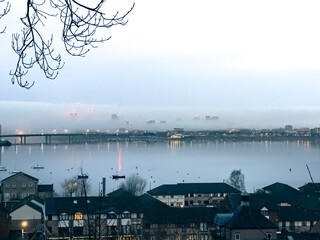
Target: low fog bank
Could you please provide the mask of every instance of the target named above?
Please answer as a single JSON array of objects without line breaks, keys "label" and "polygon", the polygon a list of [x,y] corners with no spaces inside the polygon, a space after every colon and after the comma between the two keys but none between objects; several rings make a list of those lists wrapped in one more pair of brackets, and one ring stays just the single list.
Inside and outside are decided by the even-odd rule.
[{"label": "low fog bank", "polygon": [[174,128],[184,128],[187,130],[210,130],[234,128],[248,128],[252,129],[277,128],[290,124],[295,128],[306,127],[312,128],[316,127],[320,127],[320,108],[316,107],[296,108],[227,108],[193,107],[151,107],[116,105],[104,105],[79,103],[69,104],[59,104],[32,102],[18,102],[0,101],[0,123],[2,126],[2,134],[11,134],[20,132],[29,133],[54,132],[76,132],[89,130],[92,131],[107,131],[114,132],[121,127],[130,130],[140,130],[163,131],[170,130]]}]

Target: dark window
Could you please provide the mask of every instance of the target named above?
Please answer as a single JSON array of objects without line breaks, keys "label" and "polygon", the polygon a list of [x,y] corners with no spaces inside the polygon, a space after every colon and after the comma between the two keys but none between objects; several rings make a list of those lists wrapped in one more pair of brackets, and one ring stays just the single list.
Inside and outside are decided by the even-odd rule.
[{"label": "dark window", "polygon": [[65,227],[63,228],[59,228],[59,237],[68,237],[69,235],[69,228]]},{"label": "dark window", "polygon": [[108,229],[108,235],[118,235],[118,231],[116,226],[109,226]]},{"label": "dark window", "polygon": [[110,219],[116,219],[116,217],[117,219],[116,214],[107,214],[107,218]]},{"label": "dark window", "polygon": [[127,219],[131,217],[131,214],[129,213],[122,213],[121,218]]},{"label": "dark window", "polygon": [[81,227],[73,227],[73,236],[77,237],[82,236],[83,236],[83,228]]}]

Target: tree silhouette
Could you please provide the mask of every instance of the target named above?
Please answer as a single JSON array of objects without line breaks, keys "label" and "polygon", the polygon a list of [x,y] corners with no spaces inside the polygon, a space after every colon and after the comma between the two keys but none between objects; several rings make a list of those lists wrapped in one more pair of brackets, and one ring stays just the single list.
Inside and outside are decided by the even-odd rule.
[{"label": "tree silhouette", "polygon": [[131,174],[125,181],[120,184],[119,188],[121,188],[133,194],[134,195],[138,196],[142,194],[144,192],[147,182],[145,179],[135,174]]},{"label": "tree silhouette", "polygon": [[227,181],[228,184],[243,192],[244,190],[245,192],[245,177],[241,170],[233,170],[230,175],[229,179]]},{"label": "tree silhouette", "polygon": [[[28,73],[28,70],[38,65],[48,79],[55,79],[60,69],[64,67],[60,54],[55,54],[53,46],[53,35],[47,39],[45,33],[50,32],[46,27],[45,23],[48,18],[58,17],[62,23],[62,34],[61,38],[68,53],[73,56],[83,56],[92,48],[96,48],[98,43],[102,43],[109,40],[110,36],[103,38],[97,37],[99,29],[108,29],[116,25],[126,25],[127,21],[125,19],[129,13],[133,10],[134,5],[124,14],[120,14],[116,11],[110,18],[106,13],[106,0],[94,0],[90,1],[78,0],[26,0],[27,6],[25,16],[20,19],[23,25],[21,34],[16,33],[12,35],[12,47],[18,58],[15,68],[10,72],[12,84],[16,83],[22,87],[29,89],[33,86],[35,82],[22,81],[22,77]],[[0,12],[0,19],[9,12],[10,8],[9,1]],[[5,0],[0,0],[0,4],[5,2]]]}]

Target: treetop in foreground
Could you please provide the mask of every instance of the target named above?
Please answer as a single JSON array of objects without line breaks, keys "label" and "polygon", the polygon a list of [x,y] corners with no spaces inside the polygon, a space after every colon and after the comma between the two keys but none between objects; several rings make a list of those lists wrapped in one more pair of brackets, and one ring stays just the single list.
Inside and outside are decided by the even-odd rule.
[{"label": "treetop in foreground", "polygon": [[[10,72],[12,84],[16,83],[23,88],[29,89],[34,85],[34,81],[30,82],[22,79],[28,72],[28,70],[38,65],[48,79],[54,79],[58,76],[59,70],[63,68],[64,64],[60,54],[55,54],[53,44],[53,35],[47,38],[46,33],[51,32],[49,28],[46,24],[49,18],[58,17],[62,23],[61,36],[66,52],[73,56],[83,56],[92,48],[96,48],[98,43],[102,43],[107,41],[112,37],[99,37],[99,29],[108,29],[116,25],[120,25],[124,26],[127,22],[126,17],[133,9],[134,5],[125,13],[120,15],[118,11],[109,16],[106,14],[106,0],[87,1],[81,0],[26,0],[26,9],[25,16],[20,18],[23,25],[21,32],[13,34],[11,43],[14,51],[18,57],[16,65]],[[11,6],[10,2],[6,0],[0,0],[0,20],[9,13]],[[0,33],[4,33],[7,28],[3,28]]]}]

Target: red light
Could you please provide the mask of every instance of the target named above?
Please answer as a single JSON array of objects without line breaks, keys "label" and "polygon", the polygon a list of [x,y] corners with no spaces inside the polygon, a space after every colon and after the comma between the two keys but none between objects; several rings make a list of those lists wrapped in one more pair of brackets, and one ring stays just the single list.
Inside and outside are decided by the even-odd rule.
[{"label": "red light", "polygon": [[89,107],[88,112],[92,112],[92,109],[90,108]]}]

